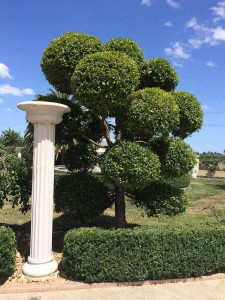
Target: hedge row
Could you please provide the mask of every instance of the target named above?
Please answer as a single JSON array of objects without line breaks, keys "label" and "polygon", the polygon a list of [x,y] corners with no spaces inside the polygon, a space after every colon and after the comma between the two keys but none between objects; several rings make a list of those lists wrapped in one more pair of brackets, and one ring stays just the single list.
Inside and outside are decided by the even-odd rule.
[{"label": "hedge row", "polygon": [[64,242],[64,249],[62,263],[62,268],[74,279],[89,282],[139,281],[149,279],[156,279],[177,278],[198,276],[225,271],[225,227],[201,225],[195,226],[186,225],[181,227],[167,226],[142,227],[131,229],[120,229],[106,230],[94,228],[82,228],[78,230],[71,230],[66,234]]},{"label": "hedge row", "polygon": [[1,227],[0,228],[0,280],[7,277],[15,270],[16,266],[16,241],[14,233],[13,233],[12,229],[3,226]]}]

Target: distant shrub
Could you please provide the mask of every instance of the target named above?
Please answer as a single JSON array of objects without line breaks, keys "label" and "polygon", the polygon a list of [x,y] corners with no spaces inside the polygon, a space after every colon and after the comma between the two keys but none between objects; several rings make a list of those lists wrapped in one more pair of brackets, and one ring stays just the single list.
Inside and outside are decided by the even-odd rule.
[{"label": "distant shrub", "polygon": [[133,229],[128,229],[106,230],[94,228],[84,228],[68,231],[65,237],[62,266],[66,273],[75,280],[80,280],[89,282],[140,281],[138,280],[155,279],[180,278],[205,275],[225,271],[225,226],[189,225],[171,226],[166,225],[146,227],[140,227]]},{"label": "distant shrub", "polygon": [[7,228],[2,226],[1,228],[0,226],[0,280],[10,275],[15,270],[16,266],[16,241],[15,236],[13,232],[10,228]]},{"label": "distant shrub", "polygon": [[55,187],[54,196],[55,208],[56,212],[62,212],[70,216],[74,219],[79,223],[87,224],[104,212],[104,210],[108,208],[112,205],[113,201],[113,191],[112,187],[105,183],[102,176],[94,176],[88,173],[73,173],[65,175],[55,176]]}]

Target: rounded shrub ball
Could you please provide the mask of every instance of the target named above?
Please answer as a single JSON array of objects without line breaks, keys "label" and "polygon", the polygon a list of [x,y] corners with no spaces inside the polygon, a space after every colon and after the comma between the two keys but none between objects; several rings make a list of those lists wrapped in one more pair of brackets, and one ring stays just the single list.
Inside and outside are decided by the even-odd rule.
[{"label": "rounded shrub ball", "polygon": [[124,123],[126,128],[135,134],[143,138],[149,138],[155,135],[159,136],[163,136],[167,135],[176,127],[179,120],[179,108],[171,94],[158,88],[147,88],[133,93],[128,97],[131,103],[128,111],[127,118]]},{"label": "rounded shrub ball", "polygon": [[112,39],[105,44],[104,49],[106,51],[118,51],[126,53],[129,57],[133,58],[139,67],[141,67],[144,61],[144,58],[142,50],[139,48],[135,41],[125,38],[115,38],[113,39]]},{"label": "rounded shrub ball", "polygon": [[138,85],[139,81],[139,73],[137,65],[130,57],[123,53],[116,51],[106,51],[108,52],[97,53],[85,56],[79,63],[76,68],[72,77],[71,86],[74,94],[81,102],[84,106],[103,116],[107,116],[109,115],[114,116],[123,108],[127,106],[128,102],[127,96],[132,92],[133,92]]},{"label": "rounded shrub ball", "polygon": [[180,119],[179,123],[177,127],[173,132],[174,135],[183,139],[189,136],[200,129],[203,123],[203,114],[200,103],[199,102],[196,97],[189,93],[184,91],[178,91],[173,93],[172,93],[179,107],[180,111]]},{"label": "rounded shrub ball", "polygon": [[186,193],[181,189],[174,186],[163,181],[156,182],[151,183],[143,189],[136,190],[134,193],[135,197],[134,201],[136,205],[141,207],[145,209],[148,215],[149,216],[160,215],[158,214],[164,215],[168,215],[172,216],[185,211],[187,207],[188,203],[188,198]]},{"label": "rounded shrub ball", "polygon": [[160,164],[158,156],[148,149],[136,143],[123,141],[110,148],[103,157],[101,164],[102,172],[110,182],[114,185],[121,186],[126,189],[133,190],[133,189],[143,187],[153,180],[159,179],[160,171]]},{"label": "rounded shrub ball", "polygon": [[100,40],[93,36],[88,34],[84,34],[68,32],[50,42],[49,46],[44,51],[41,63],[41,67],[44,74],[46,78],[55,88],[61,92],[71,94],[70,83],[71,77],[77,64],[85,55],[101,51],[103,46]]},{"label": "rounded shrub ball", "polygon": [[101,176],[94,176],[88,173],[73,173],[65,175],[60,175],[55,178],[55,185],[54,196],[55,208],[56,212],[62,212],[68,215],[72,218],[79,223],[83,223],[87,224],[89,223],[103,213],[105,209],[109,208],[113,202],[113,188],[109,185],[104,182]]},{"label": "rounded shrub ball", "polygon": [[168,61],[163,58],[157,58],[149,60],[148,60],[144,63],[142,71],[141,80],[141,88],[152,87],[157,87],[169,92],[175,90],[175,89],[179,82],[179,79],[177,74],[175,70],[170,64]]},{"label": "rounded shrub ball", "polygon": [[179,177],[184,175],[191,171],[196,161],[196,158],[193,151],[191,147],[182,140],[180,139],[171,139],[170,143],[169,144],[167,152],[162,163],[162,170],[163,176],[170,178],[171,177]]}]

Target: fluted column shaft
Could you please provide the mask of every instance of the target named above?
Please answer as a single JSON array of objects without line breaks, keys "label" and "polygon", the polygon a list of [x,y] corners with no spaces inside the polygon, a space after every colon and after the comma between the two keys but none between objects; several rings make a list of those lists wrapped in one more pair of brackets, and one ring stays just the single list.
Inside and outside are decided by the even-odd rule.
[{"label": "fluted column shaft", "polygon": [[52,254],[52,233],[53,211],[53,200],[54,156],[55,124],[36,123],[34,125],[33,166],[32,189],[32,207],[31,230],[31,239],[30,254],[28,261],[32,263],[41,263],[50,261],[53,259]]}]

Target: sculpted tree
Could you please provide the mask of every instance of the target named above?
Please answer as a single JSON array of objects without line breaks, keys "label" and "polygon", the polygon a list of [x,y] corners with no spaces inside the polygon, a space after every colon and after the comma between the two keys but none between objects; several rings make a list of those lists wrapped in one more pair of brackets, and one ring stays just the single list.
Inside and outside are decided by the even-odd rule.
[{"label": "sculpted tree", "polygon": [[[125,191],[135,194],[136,189],[140,190],[155,182],[165,178],[182,176],[190,171],[196,161],[191,148],[182,140],[201,128],[203,117],[202,110],[197,99],[189,93],[181,91],[174,91],[179,81],[176,72],[166,59],[160,58],[144,61],[143,53],[134,41],[122,38],[111,40],[103,46],[98,39],[90,35],[75,33],[67,33],[52,41],[44,53],[41,63],[42,70],[49,82],[58,90],[69,95],[73,105],[81,107],[81,113],[86,111],[100,124],[101,134],[106,140],[108,145],[107,150],[99,161],[104,175],[115,188],[115,216],[117,228],[126,226],[125,209]],[[75,139],[93,146],[98,146],[100,137],[94,134],[94,130],[79,131],[79,136],[75,129],[75,115],[68,114],[67,119],[62,125],[70,134],[70,141],[74,133]]]}]

